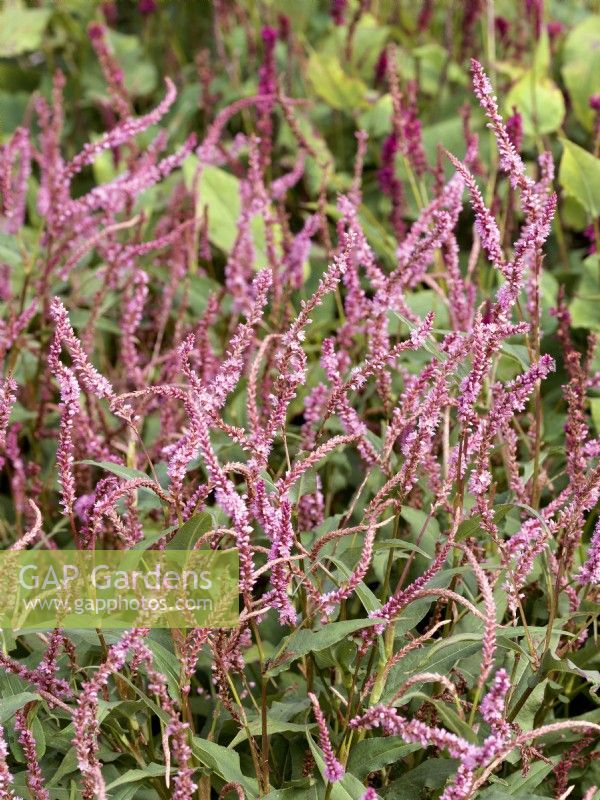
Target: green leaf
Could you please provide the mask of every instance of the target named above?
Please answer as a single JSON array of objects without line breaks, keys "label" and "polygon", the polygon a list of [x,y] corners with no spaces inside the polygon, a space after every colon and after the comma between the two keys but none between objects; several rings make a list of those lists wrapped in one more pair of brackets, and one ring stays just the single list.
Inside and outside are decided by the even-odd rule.
[{"label": "green leaf", "polygon": [[589,97],[600,92],[600,15],[590,15],[571,30],[565,41],[563,49],[563,65],[562,70],[563,78],[571,99],[575,115],[579,121],[588,131],[592,131],[596,112],[589,105]]},{"label": "green leaf", "polygon": [[316,630],[298,630],[285,638],[277,654],[271,661],[271,665],[267,673],[269,677],[273,677],[288,668],[291,663],[310,652],[319,652],[339,642],[358,630],[372,626],[382,622],[382,620],[370,619],[356,619],[340,622],[330,623]]},{"label": "green leaf", "polygon": [[600,398],[590,398],[589,403],[590,401],[591,412],[592,418],[597,435],[600,434]]},{"label": "green leaf", "polygon": [[432,699],[431,702],[435,707],[445,727],[473,744],[477,744],[477,737],[473,731],[472,727],[459,717],[455,709],[449,706],[445,703],[439,700]]},{"label": "green leaf", "polygon": [[310,779],[303,779],[293,782],[298,785],[288,786],[287,788],[276,790],[272,790],[268,795],[264,796],[263,800],[318,800],[317,785],[311,777]]},{"label": "green leaf", "polygon": [[535,51],[534,56],[533,70],[537,76],[542,76],[546,75],[550,66],[551,58],[551,53],[549,37],[546,27],[541,32]]},{"label": "green leaf", "polygon": [[176,524],[165,529],[148,535],[134,545],[131,549],[138,550],[144,550],[149,548],[170,533],[177,530],[178,526]]},{"label": "green leaf", "polygon": [[201,209],[208,208],[208,234],[211,242],[228,254],[231,250],[237,237],[237,223],[240,211],[240,189],[239,180],[231,174],[217,167],[209,166],[203,170],[199,186],[198,199]]},{"label": "green leaf", "polygon": [[297,33],[303,31],[312,21],[317,10],[317,0],[305,0],[301,3],[290,3],[289,0],[273,0],[272,8],[280,13],[284,14],[290,19],[291,29]]},{"label": "green leaf", "polygon": [[544,681],[536,681],[535,687],[520,710],[515,720],[523,730],[529,730],[533,729],[535,716],[541,707],[548,681],[546,678]]},{"label": "green leaf", "polygon": [[151,763],[146,765],[143,769],[131,769],[122,774],[121,776],[106,786],[106,790],[112,790],[120,786],[145,780],[149,778],[163,776],[166,772],[165,766],[155,763]]},{"label": "green leaf", "polygon": [[2,232],[0,232],[0,258],[13,268],[18,268],[21,264],[22,258],[18,243],[16,236]]},{"label": "green leaf", "polygon": [[[315,727],[317,723],[307,724],[297,723],[275,719],[267,716],[267,733],[270,735],[281,733],[301,733],[306,734],[308,730]],[[256,719],[249,722],[248,729],[252,736],[259,736],[262,732],[262,719]],[[234,748],[240,743],[246,740],[248,736],[246,729],[242,729],[228,745],[228,749]]]},{"label": "green leaf", "polygon": [[[208,237],[211,242],[226,253],[230,253],[238,235],[238,220],[241,212],[240,181],[234,175],[214,166],[203,167],[198,188],[198,201],[200,212],[207,206],[208,212]],[[256,256],[254,264],[255,268],[264,268],[267,264],[265,229],[263,217],[257,215],[252,218],[251,223],[252,238]],[[197,158],[190,156],[184,163],[183,168],[187,188],[193,188],[194,176],[197,164]],[[281,230],[278,224],[275,228],[275,241],[281,240]]]},{"label": "green leaf", "polygon": [[40,699],[39,695],[36,693],[24,691],[11,696],[0,699],[0,724],[3,724],[10,719],[11,719],[14,714],[29,702]]},{"label": "green leaf", "polygon": [[586,259],[583,263],[583,274],[574,297],[569,306],[571,317],[572,326],[576,328],[584,328],[594,331],[600,331],[600,256],[594,254]]},{"label": "green leaf", "polygon": [[[461,541],[477,534],[481,527],[481,518],[479,514],[475,514],[460,523],[457,532],[457,540]],[[494,508],[494,521],[497,525],[502,521],[513,507],[513,504],[502,504]]]},{"label": "green leaf", "polygon": [[367,739],[360,741],[351,748],[346,769],[360,780],[364,780],[370,772],[379,770],[402,759],[420,748],[420,744],[406,744],[400,736],[386,736]]},{"label": "green leaf", "polygon": [[506,779],[508,796],[527,798],[531,797],[530,791],[540,786],[540,785],[553,768],[554,764],[560,760],[560,756],[549,756],[550,764],[540,760],[534,762],[524,778],[520,770],[515,771]]},{"label": "green leaf", "polygon": [[[375,595],[366,585],[363,581],[360,581],[355,590],[355,591],[367,613],[374,613],[381,608],[381,604]],[[345,580],[349,578],[353,571],[340,559],[328,553],[327,559],[336,565]]]},{"label": "green leaf", "polygon": [[432,556],[436,543],[440,537],[440,530],[438,521],[434,517],[428,518],[428,515],[422,510],[408,507],[403,507],[400,513],[401,517],[409,523],[414,540],[415,546],[420,539],[420,546],[425,552],[428,558]]},{"label": "green leaf", "polygon": [[503,353],[517,363],[521,368],[525,370],[529,368],[530,364],[529,354],[527,348],[523,345],[519,345],[507,343],[504,343],[501,348],[502,353]]},{"label": "green leaf", "polygon": [[388,93],[383,95],[372,105],[367,110],[363,112],[359,118],[359,124],[360,128],[365,130],[371,135],[377,137],[381,137],[390,131],[390,122],[393,109],[391,95]]},{"label": "green leaf", "polygon": [[454,759],[440,758],[427,758],[423,763],[405,773],[386,787],[385,800],[412,800],[431,794],[426,790],[442,788],[449,778],[455,774],[458,762]]},{"label": "green leaf", "polygon": [[153,655],[156,666],[167,679],[169,693],[173,698],[179,702],[181,697],[179,688],[180,672],[181,663],[175,653],[151,637],[148,639],[147,644]]},{"label": "green leaf", "polygon": [[494,786],[491,786],[484,790],[479,796],[480,800],[549,800],[546,796],[535,795],[531,794],[523,794],[519,792],[518,794],[513,794]]},{"label": "green leaf", "polygon": [[559,172],[559,181],[566,194],[575,198],[593,218],[600,216],[600,159],[569,140],[561,138],[561,142],[563,146],[563,152]]},{"label": "green leaf", "polygon": [[[387,27],[378,25],[376,17],[368,12],[362,15],[355,31],[352,50],[352,62],[360,71],[363,76],[370,78],[372,74],[381,51],[385,44],[389,31]],[[338,40],[335,51],[340,52],[340,47],[344,48],[346,32],[343,28],[337,28]]]},{"label": "green leaf", "polygon": [[0,90],[0,137],[12,133],[18,126],[22,124],[26,109],[30,100],[30,95],[24,92],[13,92]]},{"label": "green leaf", "polygon": [[258,788],[256,780],[246,776],[241,772],[239,754],[235,751],[210,741],[194,736],[191,745],[192,752],[195,758],[212,771],[218,774],[227,782],[236,782],[241,784],[250,800],[256,800],[258,793]]},{"label": "green leaf", "polygon": [[481,650],[481,635],[477,633],[460,633],[437,642],[424,653],[421,661],[417,668],[417,672],[426,667],[427,671],[445,674],[459,661],[472,655]]},{"label": "green leaf", "polygon": [[117,62],[123,70],[125,87],[128,93],[135,97],[147,95],[155,90],[158,80],[158,74],[156,66],[148,59],[144,57],[144,49],[138,37],[121,33],[109,28],[107,33],[109,42],[114,51]]},{"label": "green leaf", "polygon": [[[447,49],[438,42],[431,42],[412,49],[413,54],[418,60],[418,72],[419,86],[423,92],[434,96],[438,93],[441,80],[446,67],[450,78],[450,68],[452,67],[452,79],[462,83],[464,79],[464,73],[456,64],[452,64]],[[406,57],[399,51],[398,56],[400,61],[405,61]],[[400,69],[404,66],[400,63]]]},{"label": "green leaf", "polygon": [[360,80],[345,73],[338,59],[334,56],[313,52],[309,59],[307,70],[307,76],[313,87],[314,91],[334,109],[351,113],[366,107],[367,86]]},{"label": "green leaf", "polygon": [[139,470],[112,463],[113,462],[98,462],[91,460],[83,460],[76,463],[87,465],[94,466],[105,470],[127,480],[142,478],[146,480],[151,480],[147,474]]},{"label": "green leaf", "polygon": [[192,550],[196,542],[201,536],[212,528],[212,518],[210,514],[204,512],[194,516],[182,525],[167,546],[168,549],[185,550]]},{"label": "green leaf", "polygon": [[565,114],[565,106],[563,97],[560,90],[550,78],[536,76],[533,71],[529,71],[512,87],[506,99],[506,111],[510,114],[515,106],[522,116],[524,134],[531,136],[537,136],[553,132],[560,128]]},{"label": "green leaf", "polygon": [[66,753],[60,764],[52,776],[47,785],[50,787],[58,785],[61,780],[66,776],[78,770],[78,759],[77,752],[73,746]]},{"label": "green leaf", "polygon": [[7,58],[16,56],[39,48],[42,43],[44,30],[52,13],[50,9],[25,9],[15,5],[4,8],[0,14],[0,57]]},{"label": "green leaf", "polygon": [[[331,785],[330,800],[360,800],[365,792],[365,787],[354,775],[347,771],[341,781],[337,781]],[[315,744],[310,734],[306,734],[312,754],[318,769],[324,782],[328,782],[325,776],[325,762],[322,754],[322,750]]]},{"label": "green leaf", "polygon": [[118,679],[127,684],[138,696],[143,703],[145,705],[160,719],[166,724],[169,724],[170,718],[167,712],[153,700],[143,691],[139,688],[127,677],[121,674]]}]

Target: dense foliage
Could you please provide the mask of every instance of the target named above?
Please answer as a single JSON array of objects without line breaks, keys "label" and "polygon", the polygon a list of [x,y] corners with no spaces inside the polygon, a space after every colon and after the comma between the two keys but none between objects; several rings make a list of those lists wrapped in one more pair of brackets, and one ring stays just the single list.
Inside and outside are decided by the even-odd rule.
[{"label": "dense foliage", "polygon": [[240,624],[234,629],[51,631],[41,634],[2,630],[0,689],[0,798],[268,798],[272,800],[598,798],[600,554],[600,358],[593,338],[600,325],[600,15],[592,2],[316,0],[247,2],[6,1],[0,15],[0,510],[3,548],[237,548],[240,555]]}]

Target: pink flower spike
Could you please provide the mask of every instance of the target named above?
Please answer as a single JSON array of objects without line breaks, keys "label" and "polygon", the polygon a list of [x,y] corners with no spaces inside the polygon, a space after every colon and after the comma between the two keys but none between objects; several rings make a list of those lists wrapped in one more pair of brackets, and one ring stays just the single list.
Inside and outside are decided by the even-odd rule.
[{"label": "pink flower spike", "polygon": [[0,451],[3,451],[6,445],[6,434],[12,407],[16,401],[17,385],[12,377],[8,377],[0,382]]},{"label": "pink flower spike", "polygon": [[44,779],[37,759],[36,748],[36,742],[27,724],[26,714],[23,709],[19,709],[15,716],[15,731],[18,736],[18,740],[23,750],[27,767],[27,784],[32,800],[49,800],[49,792],[44,786]]},{"label": "pink flower spike", "polygon": [[75,480],[73,472],[74,455],[73,434],[74,424],[79,412],[79,406],[80,388],[73,372],[68,368],[60,364],[56,376],[60,387],[61,401],[60,405],[61,413],[61,423],[59,441],[56,457],[59,472],[63,507],[65,512],[69,516],[73,514],[73,508],[75,501]]},{"label": "pink flower spike", "polygon": [[71,327],[66,309],[58,297],[54,297],[51,302],[50,315],[56,325],[54,339],[51,345],[48,359],[50,367],[54,372],[58,372],[59,356],[62,343],[66,346],[72,359],[75,370],[78,374],[85,389],[99,397],[114,397],[114,391],[109,381],[100,374],[91,364],[79,340]]},{"label": "pink flower spike", "polygon": [[313,711],[319,730],[319,743],[324,755],[325,765],[325,776],[328,781],[332,783],[341,780],[345,773],[344,767],[339,762],[336,758],[330,740],[326,721],[320,707],[318,699],[314,693],[309,693],[308,695],[313,707]]},{"label": "pink flower spike", "polygon": [[511,687],[509,676],[506,670],[502,668],[497,671],[492,686],[481,702],[480,711],[483,718],[490,726],[493,730],[505,733],[509,731],[506,721],[505,706],[506,697]]},{"label": "pink flower spike", "polygon": [[167,112],[175,100],[177,93],[173,82],[168,76],[165,80],[167,90],[164,98],[158,106],[151,112],[139,118],[129,118],[103,135],[98,141],[86,144],[82,150],[70,163],[66,168],[66,176],[72,177],[87,165],[92,163],[101,152],[121,145],[158,122]]}]

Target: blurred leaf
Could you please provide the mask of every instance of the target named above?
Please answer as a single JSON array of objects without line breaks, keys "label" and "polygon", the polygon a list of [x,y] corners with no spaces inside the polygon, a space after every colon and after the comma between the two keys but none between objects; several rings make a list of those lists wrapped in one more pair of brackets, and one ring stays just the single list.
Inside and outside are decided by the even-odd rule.
[{"label": "blurred leaf", "polygon": [[443,70],[446,63],[450,57],[446,49],[441,44],[432,42],[412,49],[412,53],[418,61],[418,71],[420,87],[423,92],[432,95],[436,95],[439,89],[441,79]]},{"label": "blurred leaf", "polygon": [[304,0],[300,3],[290,3],[289,0],[268,0],[268,4],[272,9],[280,14],[284,14],[289,18],[292,30],[297,34],[302,31],[309,25],[317,10],[317,0]]},{"label": "blurred leaf", "polygon": [[370,79],[379,56],[384,46],[389,33],[387,26],[378,25],[376,18],[371,13],[366,13],[361,16],[353,38],[352,57],[353,63],[359,68],[362,75]]},{"label": "blurred leaf", "polygon": [[600,435],[600,398],[591,398],[589,399],[591,409],[592,419],[593,420],[597,435]]},{"label": "blurred leaf", "polygon": [[21,8],[16,5],[9,5],[0,12],[0,56],[5,58],[12,57],[37,49],[41,46],[44,30],[52,13],[51,9],[35,9]]},{"label": "blurred leaf", "polygon": [[[422,132],[423,146],[429,163],[435,163],[438,155],[438,145],[443,142],[444,148],[459,158],[463,158],[466,150],[462,120],[457,116],[438,121],[423,127]],[[445,172],[449,176],[454,172],[454,168],[448,158],[444,158],[443,163]]]},{"label": "blurred leaf", "polygon": [[593,331],[600,331],[600,257],[597,253],[586,259],[583,263],[583,274],[574,297],[569,306],[573,328],[587,328]]},{"label": "blurred leaf", "polygon": [[563,49],[563,59],[562,74],[572,102],[575,115],[581,124],[590,132],[593,128],[596,113],[589,105],[589,97],[600,92],[600,16],[590,15],[575,27],[566,38]]},{"label": "blurred leaf", "polygon": [[264,796],[263,800],[318,800],[317,786],[312,777],[291,782],[296,784],[283,789],[273,790]]},{"label": "blurred leaf", "polygon": [[333,108],[352,114],[356,111],[366,106],[367,87],[360,79],[346,75],[339,61],[333,56],[323,55],[313,51],[309,59],[307,70],[307,78],[311,83],[315,92]]},{"label": "blurred leaf", "polygon": [[505,342],[501,348],[502,353],[503,353],[512,359],[524,370],[528,369],[530,365],[529,353],[527,347],[523,345],[512,344]]},{"label": "blurred leaf", "polygon": [[144,50],[140,41],[136,36],[123,34],[109,28],[107,35],[110,44],[114,50],[115,56],[124,73],[124,79],[125,87],[129,94],[135,97],[148,95],[157,88],[158,76],[156,66],[149,60],[145,56]]},{"label": "blurred leaf", "polygon": [[138,550],[142,550],[147,549],[162,539],[167,535],[177,529],[177,525],[173,525],[165,529],[145,535],[143,539],[135,544],[131,549]]},{"label": "blurred leaf", "polygon": [[506,99],[505,106],[507,113],[511,113],[515,106],[522,116],[524,134],[531,136],[537,136],[553,132],[560,128],[565,114],[565,106],[563,97],[560,90],[553,81],[547,78],[536,76],[533,71],[529,71],[512,87]]},{"label": "blurred leaf", "polygon": [[429,518],[429,516],[424,510],[407,507],[403,507],[400,513],[401,516],[410,526],[412,542],[428,555],[424,560],[422,556],[415,558],[414,568],[420,572],[427,567],[430,560],[435,550],[436,544],[440,538],[440,529],[438,521],[433,517]]},{"label": "blurred leaf", "polygon": [[450,323],[448,307],[435,291],[427,289],[423,289],[418,291],[407,293],[406,298],[406,304],[408,308],[423,319],[429,311],[433,311],[434,315],[434,327],[445,330],[450,328]]},{"label": "blurred leaf", "polygon": [[563,146],[563,153],[560,165],[559,176],[559,181],[566,194],[574,197],[586,210],[593,217],[600,217],[600,159],[569,140],[561,138]]},{"label": "blurred leaf", "polygon": [[544,76],[548,72],[551,61],[551,52],[548,32],[546,28],[544,27],[540,34],[534,55],[533,70],[538,77]]},{"label": "blurred leaf", "polygon": [[391,95],[387,93],[378,98],[376,102],[361,114],[358,121],[360,128],[366,130],[371,136],[380,137],[390,132],[391,128],[391,116],[393,111]]},{"label": "blurred leaf", "polygon": [[0,136],[4,136],[13,132],[16,128],[22,124],[27,105],[31,96],[23,92],[11,92],[0,90]]}]

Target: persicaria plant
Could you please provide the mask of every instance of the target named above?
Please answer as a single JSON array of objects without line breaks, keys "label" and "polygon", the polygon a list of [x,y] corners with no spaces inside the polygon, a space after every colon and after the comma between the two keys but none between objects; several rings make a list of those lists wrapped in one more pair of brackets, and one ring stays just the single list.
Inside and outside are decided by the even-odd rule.
[{"label": "persicaria plant", "polygon": [[[247,798],[337,800],[594,798],[599,726],[597,628],[600,575],[600,441],[592,426],[593,394],[600,386],[593,333],[584,341],[572,327],[571,277],[557,284],[553,255],[565,246],[552,148],[543,132],[536,138],[537,158],[522,155],[530,121],[516,108],[505,120],[481,60],[470,61],[469,88],[481,111],[463,110],[458,150],[440,136],[437,163],[432,163],[419,113],[419,76],[405,77],[397,45],[383,43],[373,68],[387,103],[383,135],[368,121],[342,144],[352,168],[338,180],[326,142],[278,71],[278,59],[302,45],[285,13],[275,27],[260,25],[253,52],[259,62],[252,93],[221,104],[210,92],[215,71],[229,66],[196,58],[205,124],[174,147],[186,87],[166,77],[159,104],[140,113],[106,26],[94,21],[87,31],[104,79],[101,108],[106,130],[72,153],[63,130],[73,116],[61,71],[0,149],[0,347],[4,368],[0,391],[0,440],[5,548],[238,550],[240,611],[237,627],[3,633],[0,715],[0,798]],[[329,12],[348,64],[363,41],[368,4],[334,3]],[[468,3],[461,53],[470,53],[481,4]],[[219,48],[237,19],[227,4],[215,3]],[[526,3],[528,25],[542,37],[541,3]],[[489,12],[498,45],[522,47]],[[159,4],[140,3],[139,12],[151,26]],[[425,2],[416,23],[423,34],[434,4]],[[379,218],[370,209],[376,193],[387,212]],[[547,29],[548,49],[562,33]],[[240,10],[239,31],[252,20]]]}]

